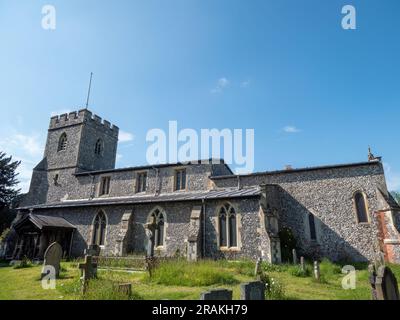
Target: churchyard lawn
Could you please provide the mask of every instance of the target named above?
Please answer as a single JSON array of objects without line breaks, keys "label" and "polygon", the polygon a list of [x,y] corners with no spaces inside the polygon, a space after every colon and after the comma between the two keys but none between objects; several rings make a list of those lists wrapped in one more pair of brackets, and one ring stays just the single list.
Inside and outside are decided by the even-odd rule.
[{"label": "churchyard lawn", "polygon": [[[62,262],[60,277],[57,281],[55,289],[43,290],[40,278],[41,266],[34,266],[16,269],[0,262],[0,300],[39,299],[59,300],[68,299],[122,299],[127,298],[113,289],[117,283],[132,283],[132,299],[151,299],[155,300],[168,299],[199,299],[201,292],[214,288],[222,288],[233,289],[233,299],[239,299],[240,293],[240,283],[253,280],[254,263],[249,261],[234,262],[220,261],[206,261],[194,264],[183,261],[166,262],[155,271],[151,280],[146,272],[134,272],[99,270],[97,280],[90,280],[88,293],[83,297],[80,291],[79,271],[76,262]],[[343,290],[341,283],[344,276],[341,272],[341,266],[324,261],[321,265],[321,279],[319,283],[312,278],[311,264],[307,265],[307,270],[306,274],[299,272],[298,266],[288,265],[275,266],[263,264],[263,269],[269,277],[270,285],[272,289],[269,294],[269,299],[297,299],[301,300],[328,299],[370,299],[370,290],[367,267],[366,265],[359,266],[357,272],[356,290]],[[390,265],[398,280],[400,278],[400,266]]]}]

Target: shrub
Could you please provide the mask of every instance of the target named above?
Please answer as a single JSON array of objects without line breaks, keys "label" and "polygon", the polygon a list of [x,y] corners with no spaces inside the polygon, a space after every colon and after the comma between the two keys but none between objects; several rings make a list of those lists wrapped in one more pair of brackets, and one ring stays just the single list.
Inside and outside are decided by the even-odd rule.
[{"label": "shrub", "polygon": [[302,269],[300,265],[293,265],[288,267],[288,270],[291,275],[297,277],[309,277],[312,273],[312,271],[311,266],[307,265],[306,265],[304,270]]},{"label": "shrub", "polygon": [[194,287],[199,286],[207,286],[219,284],[236,284],[238,282],[231,273],[226,271],[217,263],[212,261],[206,260],[195,262],[188,262],[184,260],[174,260],[161,263],[153,270],[152,277],[146,276],[147,280],[158,284]]},{"label": "shrub", "polygon": [[25,255],[20,262],[16,264],[15,264],[13,268],[16,269],[27,268],[32,267],[32,263]]},{"label": "shrub", "polygon": [[275,278],[270,277],[267,273],[263,272],[260,276],[260,280],[265,284],[265,291],[266,299],[275,300],[281,300],[285,299],[284,286]]}]

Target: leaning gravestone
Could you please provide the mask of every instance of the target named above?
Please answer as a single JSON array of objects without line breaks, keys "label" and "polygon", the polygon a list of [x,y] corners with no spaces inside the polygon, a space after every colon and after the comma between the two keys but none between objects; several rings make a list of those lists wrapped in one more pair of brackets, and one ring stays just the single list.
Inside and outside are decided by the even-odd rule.
[{"label": "leaning gravestone", "polygon": [[297,254],[296,249],[294,249],[292,251],[293,263],[295,266],[298,262],[297,261]]},{"label": "leaning gravestone", "polygon": [[55,277],[58,278],[59,276],[60,268],[60,264],[62,256],[62,249],[61,245],[56,242],[53,243],[47,248],[44,255],[43,269],[42,268],[41,278],[42,278],[49,273],[43,271],[46,269],[47,271],[49,266],[53,267],[55,271]]},{"label": "leaning gravestone", "polygon": [[81,278],[80,278],[82,282],[82,293],[86,293],[88,286],[89,280],[97,277],[97,263],[92,262],[92,256],[86,254],[85,258],[85,262],[78,265],[78,267],[81,271]]},{"label": "leaning gravestone", "polygon": [[118,283],[117,290],[118,292],[124,294],[122,295],[126,295],[129,299],[131,297],[132,293],[132,284],[130,283],[120,283],[119,285]]},{"label": "leaning gravestone", "polygon": [[319,263],[318,261],[314,261],[314,277],[318,282],[320,279],[320,268]]},{"label": "leaning gravestone", "polygon": [[265,300],[265,285],[263,282],[259,281],[252,281],[254,282],[243,283],[241,286],[241,300]]},{"label": "leaning gravestone", "polygon": [[400,300],[398,285],[396,278],[390,268],[386,266],[380,266],[376,274],[375,283],[375,287],[377,300]]},{"label": "leaning gravestone", "polygon": [[215,289],[205,292],[203,292],[200,297],[200,300],[232,300],[232,290],[224,289]]}]

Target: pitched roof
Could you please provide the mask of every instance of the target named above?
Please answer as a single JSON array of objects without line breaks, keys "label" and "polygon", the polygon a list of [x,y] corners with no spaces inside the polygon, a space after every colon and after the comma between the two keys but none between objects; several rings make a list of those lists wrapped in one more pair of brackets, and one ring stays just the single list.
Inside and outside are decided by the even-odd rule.
[{"label": "pitched roof", "polygon": [[19,208],[20,210],[35,209],[49,209],[53,208],[76,207],[96,206],[107,205],[130,204],[155,203],[165,202],[186,201],[206,200],[217,199],[242,198],[259,196],[261,192],[259,187],[249,187],[251,188],[236,189],[218,189],[205,191],[187,192],[178,192],[156,195],[137,195],[129,197],[115,197],[87,199],[71,200],[67,200],[57,203],[45,204],[28,207]]},{"label": "pitched roof", "polygon": [[389,205],[390,209],[395,210],[400,210],[400,206],[397,202],[393,197],[390,192],[387,193],[383,192],[379,187],[378,189],[379,191],[382,196],[388,205]]},{"label": "pitched roof", "polygon": [[48,227],[67,228],[71,229],[75,229],[76,227],[63,218],[61,217],[57,217],[47,216],[32,214],[30,213],[25,217],[18,221],[14,227],[14,228],[18,229],[18,227],[24,224],[28,221],[30,221],[31,222],[41,230],[44,228]]}]

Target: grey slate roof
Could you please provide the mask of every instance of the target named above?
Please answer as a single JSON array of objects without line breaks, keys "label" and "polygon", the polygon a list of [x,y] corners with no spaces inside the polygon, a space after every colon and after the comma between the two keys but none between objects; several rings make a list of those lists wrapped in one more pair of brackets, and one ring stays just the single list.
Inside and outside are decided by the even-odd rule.
[{"label": "grey slate roof", "polygon": [[71,228],[75,229],[76,227],[63,218],[61,217],[44,216],[42,215],[29,214],[24,218],[22,220],[18,221],[14,227],[17,229],[20,225],[24,224],[27,220],[31,221],[34,224],[41,230],[44,228],[48,227],[67,228],[71,229]]},{"label": "grey slate roof", "polygon": [[137,195],[130,197],[118,197],[100,198],[76,200],[67,200],[62,202],[38,205],[29,207],[19,208],[20,210],[35,209],[74,207],[96,206],[101,205],[135,204],[148,203],[170,202],[179,201],[190,201],[214,199],[242,198],[259,196],[261,192],[259,187],[249,187],[251,188],[235,189],[222,189],[193,192],[178,192],[155,195]]}]

